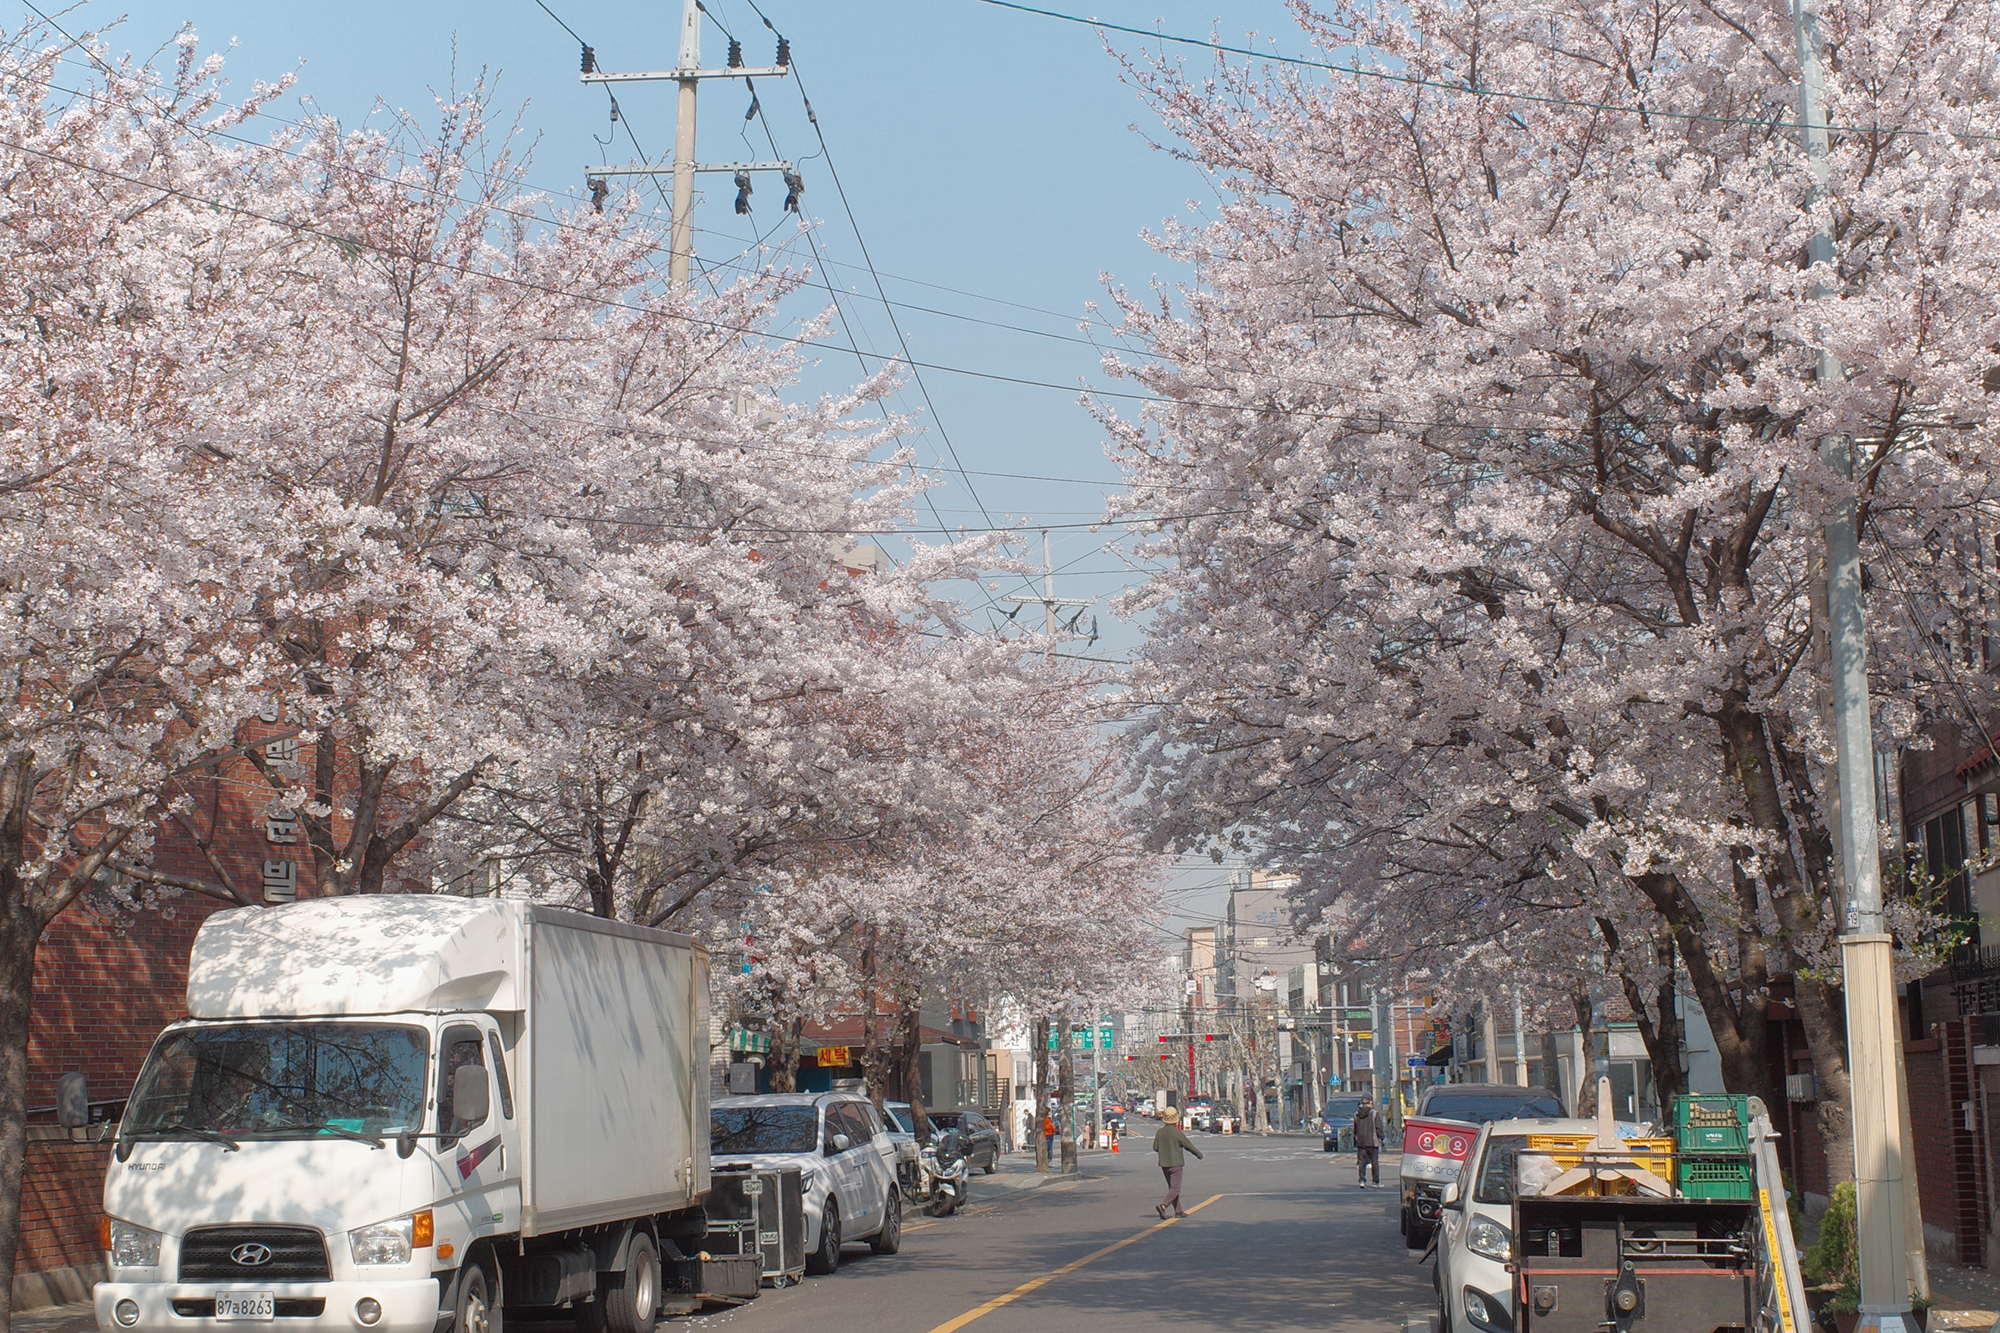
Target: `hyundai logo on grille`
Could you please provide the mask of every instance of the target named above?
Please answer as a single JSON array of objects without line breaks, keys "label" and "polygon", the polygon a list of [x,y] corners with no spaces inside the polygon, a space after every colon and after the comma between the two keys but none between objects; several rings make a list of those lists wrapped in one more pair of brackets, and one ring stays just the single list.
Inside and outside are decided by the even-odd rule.
[{"label": "hyundai logo on grille", "polygon": [[251,1242],[237,1245],[229,1252],[233,1262],[242,1266],[261,1266],[269,1263],[273,1256],[271,1248],[265,1244]]}]

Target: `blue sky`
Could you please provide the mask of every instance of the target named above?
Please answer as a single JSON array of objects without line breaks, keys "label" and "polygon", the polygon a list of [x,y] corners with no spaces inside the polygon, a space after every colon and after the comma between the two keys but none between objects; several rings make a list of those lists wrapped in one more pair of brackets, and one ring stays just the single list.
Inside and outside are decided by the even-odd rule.
[{"label": "blue sky", "polygon": [[[798,80],[760,80],[759,98],[781,154],[801,162],[806,215],[824,224],[817,237],[860,348],[893,355],[898,345],[803,107],[800,86],[809,94],[853,215],[917,360],[1063,386],[1103,382],[1095,348],[1073,340],[1107,273],[1127,287],[1185,278],[1142,243],[1141,232],[1215,197],[1201,174],[1148,145],[1159,129],[1092,29],[963,0],[757,0],[790,42]],[[296,71],[299,95],[350,126],[364,122],[379,101],[433,125],[432,93],[497,75],[496,111],[520,116],[533,149],[532,182],[551,193],[580,192],[588,165],[631,162],[634,138],[657,161],[671,155],[674,85],[629,85],[617,91],[624,124],[613,131],[605,89],[578,82],[578,43],[532,0],[350,0],[342,5],[238,0],[89,0],[53,14],[71,31],[116,24],[105,37],[114,52],[151,53],[191,21],[207,47],[227,46],[228,73],[236,88]],[[946,525],[1088,525],[1118,477],[1074,388],[1034,388],[941,371],[923,372],[934,414],[913,382],[899,405],[922,413],[917,456],[992,475],[954,476],[932,497]],[[1302,54],[1306,45],[1277,0],[1081,0],[1070,9],[1118,23]],[[669,69],[675,63],[679,0],[545,0],[562,21],[591,43],[606,70]],[[751,218],[737,218],[727,177],[706,176],[696,215],[698,256],[724,265],[776,224],[775,243],[790,234],[777,177],[758,177]],[[1057,526],[1051,536],[1061,596],[1106,598],[1142,577],[1116,552],[1118,533]],[[772,156],[758,125],[744,142],[749,95],[742,84],[707,83],[701,97],[699,156],[706,161]],[[746,0],[707,0],[704,65],[724,63],[724,26],[744,41],[746,64],[770,64],[775,43]],[[1069,650],[1117,661],[1138,641],[1139,630],[1116,623],[1100,600],[1094,608],[1103,639]],[[1176,901],[1205,907],[1222,873],[1202,868],[1175,880]],[[859,372],[853,355],[822,351],[819,385],[852,381]],[[801,318],[825,308],[823,291],[795,308]],[[1115,36],[1125,50],[1142,46],[1140,37]]]},{"label": "blue sky", "polygon": [[[934,414],[913,382],[900,404],[921,414],[918,457],[972,471],[1075,481],[955,476],[932,498],[946,525],[1089,524],[1117,477],[1071,385],[1102,382],[1097,353],[1076,329],[1109,274],[1128,287],[1185,277],[1144,246],[1140,232],[1215,196],[1199,173],[1148,146],[1158,127],[1091,29],[965,0],[758,0],[791,44],[798,80],[760,80],[760,99],[781,153],[801,162],[806,215],[823,223],[818,240],[859,347],[892,355],[898,344],[803,108],[799,87],[808,92],[855,219],[916,360],[1065,386],[1037,389],[938,370],[922,373]],[[520,113],[534,156],[533,182],[552,193],[580,191],[587,165],[633,161],[633,138],[657,161],[671,155],[674,85],[629,85],[616,90],[625,124],[613,131],[605,89],[579,83],[577,43],[532,0],[354,0],[340,5],[234,0],[88,0],[55,14],[69,31],[116,24],[105,37],[113,51],[149,54],[191,21],[207,47],[224,47],[235,87],[296,71],[299,95],[348,124],[360,124],[380,101],[434,125],[431,94],[495,74],[499,114]],[[548,7],[595,48],[602,68],[671,69],[680,25],[678,0],[547,0]],[[1070,12],[1239,44],[1253,31],[1295,53],[1304,43],[1277,0],[1198,0],[1080,0]],[[736,217],[728,177],[705,176],[696,216],[700,259],[727,265],[761,232],[809,257],[782,214],[783,182],[759,176],[751,218]],[[1104,598],[1142,577],[1107,546],[1117,532],[1057,526],[1051,536],[1062,596]],[[704,161],[772,156],[759,124],[746,127],[747,89],[718,82],[703,86],[699,152]],[[747,0],[707,0],[703,64],[723,64],[726,28],[744,41],[746,64],[770,64],[774,42]],[[1099,645],[1071,650],[1121,659],[1139,637],[1098,603]],[[819,384],[858,376],[853,355],[823,351]],[[797,304],[800,318],[826,307],[822,291]],[[633,182],[656,205],[651,183]],[[1114,35],[1129,50],[1143,39]]]}]

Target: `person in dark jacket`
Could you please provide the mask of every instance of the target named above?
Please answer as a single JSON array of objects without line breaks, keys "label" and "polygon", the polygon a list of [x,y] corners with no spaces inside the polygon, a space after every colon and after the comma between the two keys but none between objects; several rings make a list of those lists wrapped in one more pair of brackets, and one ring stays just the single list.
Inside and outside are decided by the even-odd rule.
[{"label": "person in dark jacket", "polygon": [[1167,1107],[1163,1113],[1164,1124],[1156,1133],[1152,1147],[1158,1158],[1168,1189],[1166,1199],[1156,1206],[1156,1211],[1163,1219],[1167,1217],[1171,1207],[1173,1217],[1184,1217],[1189,1214],[1179,1205],[1185,1153],[1191,1152],[1197,1159],[1204,1156],[1177,1124],[1181,1113],[1177,1107]]},{"label": "person in dark jacket", "polygon": [[1372,1168],[1374,1186],[1380,1188],[1380,1151],[1387,1134],[1387,1124],[1382,1112],[1365,1097],[1357,1109],[1352,1122],[1352,1135],[1356,1153],[1359,1188],[1367,1188],[1370,1184],[1369,1174]]}]

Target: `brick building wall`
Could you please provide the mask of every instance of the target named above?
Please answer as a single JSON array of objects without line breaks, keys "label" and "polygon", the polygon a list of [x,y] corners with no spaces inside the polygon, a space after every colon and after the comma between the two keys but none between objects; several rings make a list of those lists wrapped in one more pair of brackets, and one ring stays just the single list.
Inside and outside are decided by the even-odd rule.
[{"label": "brick building wall", "polygon": [[[135,909],[93,889],[50,924],[36,951],[28,1062],[28,1106],[33,1111],[14,1293],[15,1309],[84,1297],[102,1272],[97,1223],[107,1148],[67,1141],[53,1123],[57,1081],[67,1073],[85,1073],[92,1103],[120,1102],[127,1095],[159,1030],[185,1014],[186,963],[194,936],[205,917],[231,904],[198,893],[169,890],[149,895],[147,905]],[[311,859],[301,834],[267,823],[264,811],[274,789],[250,764],[239,759],[186,784],[190,830],[170,820],[159,832],[151,864],[160,871],[219,882],[211,854],[241,892],[263,900],[266,883],[310,885]],[[310,772],[312,746],[283,747],[270,756],[297,773]],[[280,724],[259,722],[247,734],[252,738],[284,730]]]},{"label": "brick building wall", "polygon": [[1954,1231],[1954,1143],[1951,1128],[1951,1092],[1940,1041],[1933,1037],[1905,1043],[1904,1050],[1910,1101],[1915,1166],[1918,1178],[1923,1220],[1929,1226]]}]

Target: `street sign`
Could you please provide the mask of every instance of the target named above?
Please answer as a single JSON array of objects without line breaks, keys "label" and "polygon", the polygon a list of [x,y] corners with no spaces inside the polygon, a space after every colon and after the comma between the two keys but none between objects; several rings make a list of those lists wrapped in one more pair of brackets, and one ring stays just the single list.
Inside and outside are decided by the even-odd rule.
[{"label": "street sign", "polygon": [[1427,1062],[1424,1056],[1418,1055],[1413,1055],[1406,1058],[1406,1066],[1413,1068],[1421,1068],[1425,1066]]},{"label": "street sign", "polygon": [[851,1063],[849,1046],[823,1046],[818,1049],[816,1063],[818,1067],[845,1067]]}]

